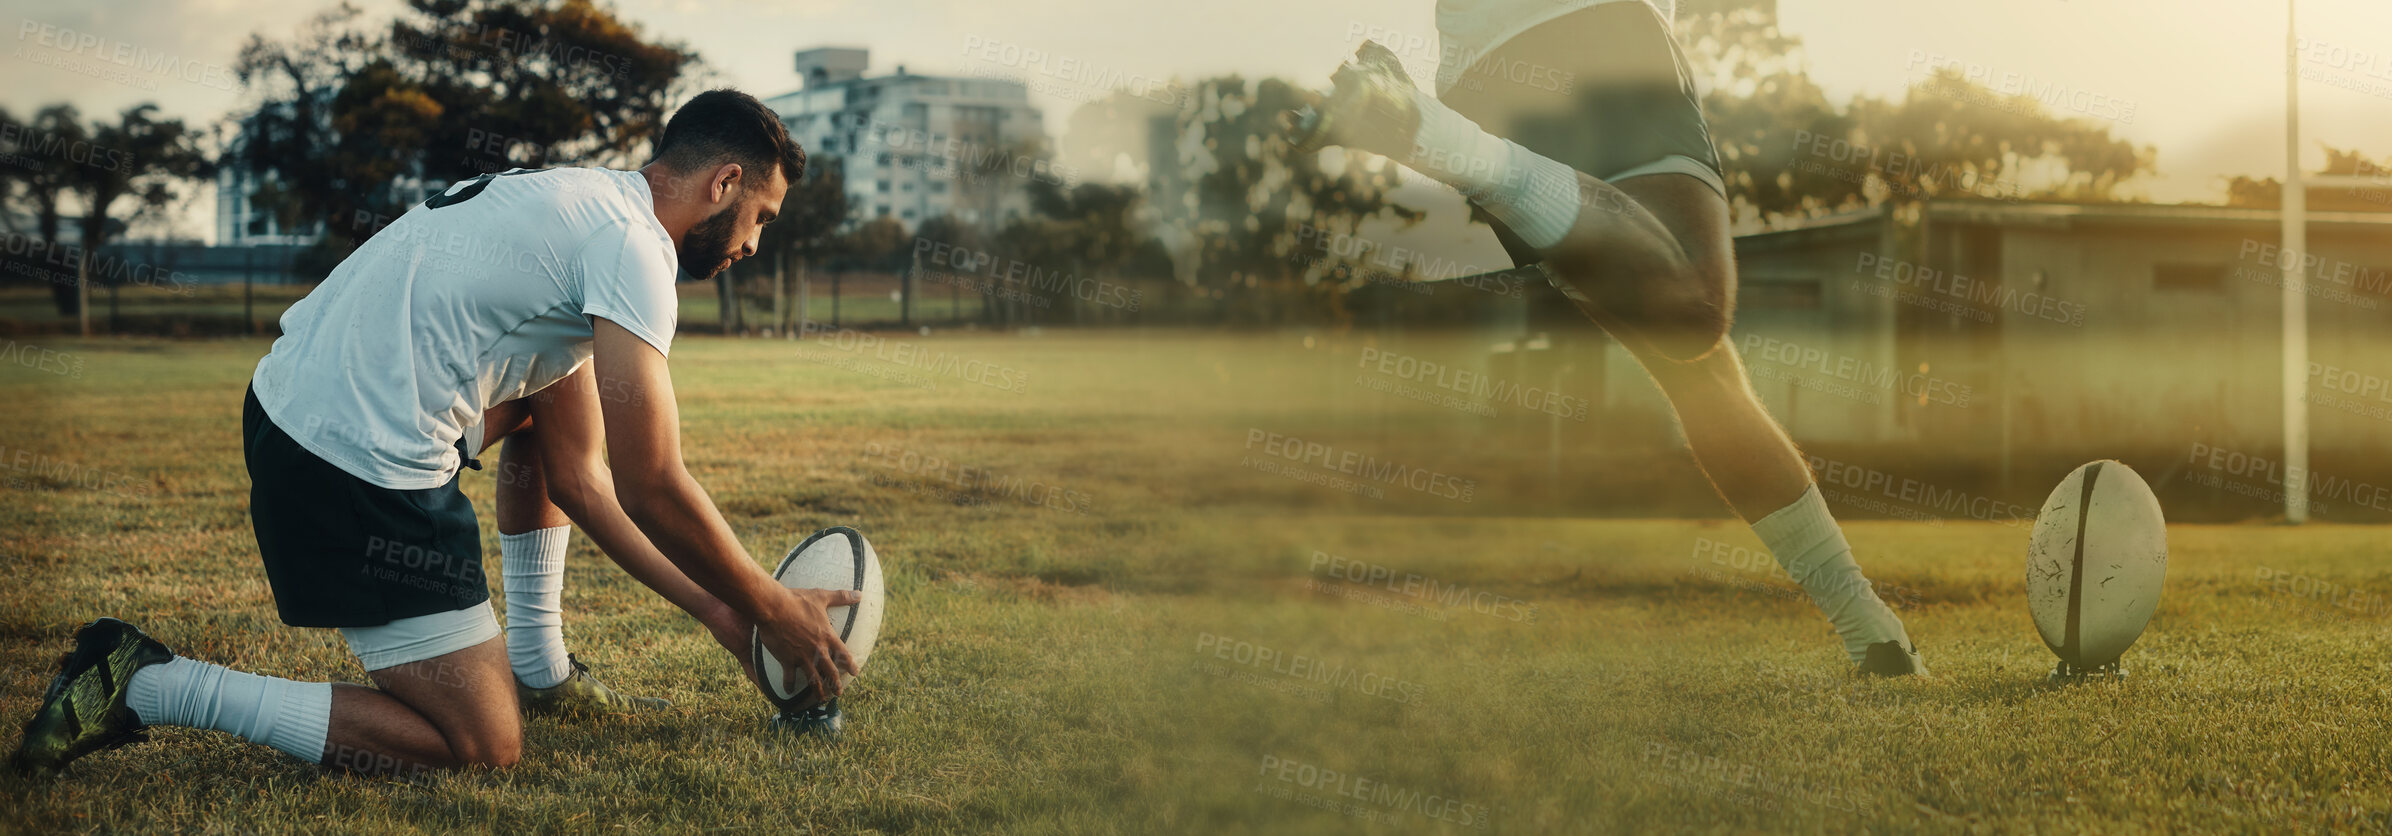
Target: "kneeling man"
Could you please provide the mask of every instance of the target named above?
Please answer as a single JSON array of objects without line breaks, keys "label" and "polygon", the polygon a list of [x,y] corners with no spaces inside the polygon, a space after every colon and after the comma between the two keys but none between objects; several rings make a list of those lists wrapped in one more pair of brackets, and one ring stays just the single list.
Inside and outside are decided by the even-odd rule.
[{"label": "kneeling man", "polygon": [[[695,617],[745,668],[751,630],[829,695],[855,666],[828,623],[826,609],[855,602],[851,591],[785,590],[754,562],[682,462],[677,408],[666,360],[676,322],[675,269],[706,279],[751,253],[806,160],[771,110],[736,90],[701,93],[671,117],[646,168],[519,170],[459,182],[377,233],[281,318],[284,332],[255,371],[241,420],[256,537],[281,618],[291,626],[338,628],[377,687],[285,681],[177,656],[124,621],[103,618],[80,630],[13,760],[20,769],[48,773],[87,753],[135,741],[150,724],[218,729],[334,768],[384,772],[516,763],[522,750],[521,711],[611,711],[662,703],[615,695],[563,650],[558,609],[568,524],[577,524],[628,573]],[[502,438],[496,495],[509,625],[504,641],[489,602],[474,508],[458,487],[459,472]]]}]

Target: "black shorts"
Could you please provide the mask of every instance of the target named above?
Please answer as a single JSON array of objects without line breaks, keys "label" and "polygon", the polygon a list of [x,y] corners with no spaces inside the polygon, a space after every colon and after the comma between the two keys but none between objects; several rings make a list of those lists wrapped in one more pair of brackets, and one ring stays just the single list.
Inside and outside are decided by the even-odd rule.
[{"label": "black shorts", "polygon": [[436,489],[400,490],[369,484],[307,451],[270,420],[252,390],[245,398],[243,425],[245,459],[252,484],[250,509],[258,545],[282,621],[300,627],[370,627],[401,619],[468,608],[490,599],[482,567],[480,530],[473,506],[454,479]]},{"label": "black shorts", "polygon": [[[1718,173],[1721,167],[1689,68],[1668,24],[1650,4],[1626,1],[1581,9],[1532,28],[1508,40],[1465,69],[1441,100],[1462,116],[1532,152],[1599,179],[1675,155],[1688,157]],[[1540,260],[1510,230],[1488,218],[1517,264]]]}]

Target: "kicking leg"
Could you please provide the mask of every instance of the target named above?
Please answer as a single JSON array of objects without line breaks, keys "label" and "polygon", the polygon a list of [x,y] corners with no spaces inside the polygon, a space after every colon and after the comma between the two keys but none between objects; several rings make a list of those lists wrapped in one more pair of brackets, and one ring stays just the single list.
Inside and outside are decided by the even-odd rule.
[{"label": "kicking leg", "polygon": [[[1457,189],[1518,236],[1581,307],[1597,306],[1614,316],[1609,326],[1666,357],[1692,360],[1713,350],[1725,329],[1732,304],[1726,283],[1702,280],[1700,263],[1710,254],[1691,251],[1668,224],[1624,190],[1495,135],[1414,86],[1393,53],[1375,43],[1364,43],[1355,60],[1337,70],[1335,92],[1315,111],[1293,117],[1299,149],[1337,145],[1382,154]],[[1696,243],[1725,250],[1724,222],[1718,241]]]},{"label": "kicking leg", "polygon": [[[1779,562],[1834,625],[1851,660],[1869,672],[1896,673],[1923,671],[1900,619],[1879,598],[1857,564],[1795,444],[1759,402],[1737,351],[1726,337],[1725,315],[1715,331],[1637,329],[1629,324],[1646,309],[1623,315],[1582,294],[1571,294],[1584,312],[1620,339],[1654,379],[1670,403],[1698,465],[1731,508],[1750,525]],[[1693,297],[1731,300],[1734,274],[1725,203],[1706,185],[1693,177],[1660,175],[1626,179],[1613,188],[1657,219],[1679,253],[1688,253],[1685,270],[1667,279],[1702,286]],[[1581,266],[1601,259],[1563,256],[1547,263],[1548,270],[1573,286],[1604,278],[1573,279],[1594,273]],[[1710,338],[1709,350],[1688,352],[1683,347],[1702,334]],[[1691,352],[1693,360],[1674,359]]]},{"label": "kicking leg", "polygon": [[1851,659],[1870,672],[1905,673],[1921,670],[1903,627],[1862,575],[1792,441],[1761,406],[1726,335],[1733,306],[1734,269],[1726,203],[1712,185],[1695,176],[1646,175],[1605,183],[1486,131],[1414,87],[1391,52],[1366,43],[1355,62],[1339,69],[1336,90],[1319,112],[1297,118],[1298,145],[1342,144],[1387,155],[1459,189],[1516,236],[1505,243],[1533,260],[1582,311],[1621,341],[1651,373],[1672,404],[1698,463],[1715,487],[1834,624]]}]

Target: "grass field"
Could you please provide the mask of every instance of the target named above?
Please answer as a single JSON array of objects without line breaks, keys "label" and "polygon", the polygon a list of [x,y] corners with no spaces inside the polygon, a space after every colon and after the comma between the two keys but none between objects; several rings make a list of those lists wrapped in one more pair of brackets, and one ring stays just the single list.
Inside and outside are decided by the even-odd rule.
[{"label": "grass field", "polygon": [[[690,465],[761,561],[824,525],[853,524],[872,537],[891,574],[892,613],[866,676],[848,701],[851,735],[837,746],[765,733],[765,706],[700,630],[576,539],[565,595],[568,643],[621,689],[673,699],[671,711],[603,722],[533,722],[522,765],[408,783],[339,778],[220,734],[161,729],[154,743],[89,757],[57,783],[0,776],[0,831],[445,832],[449,831],[1608,832],[1703,831],[2353,831],[2392,827],[2384,530],[2366,527],[2173,527],[2168,595],[2121,682],[2055,686],[2023,605],[2023,526],[1996,522],[1851,522],[1848,535],[1936,669],[1934,678],[1887,682],[1849,680],[1830,630],[1733,521],[1558,518],[1507,513],[1509,460],[1454,410],[1353,389],[1354,340],[1331,335],[1052,334],[904,337],[906,347],[683,338],[672,356]],[[236,428],[242,386],[265,341],[45,341],[72,363],[0,365],[0,398],[12,405],[1,474],[0,717],[14,739],[75,625],[103,613],[130,617],[186,655],[296,679],[364,680],[334,633],[279,625],[253,552]],[[1275,434],[1360,446],[1442,475],[1476,467],[1478,496],[1387,484],[1380,496],[1270,461]],[[487,476],[468,475],[494,561]]]}]

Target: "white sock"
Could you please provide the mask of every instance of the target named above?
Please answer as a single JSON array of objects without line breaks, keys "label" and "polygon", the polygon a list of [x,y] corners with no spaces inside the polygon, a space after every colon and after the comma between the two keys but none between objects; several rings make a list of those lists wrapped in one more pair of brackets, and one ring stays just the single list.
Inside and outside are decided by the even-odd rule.
[{"label": "white sock", "polygon": [[311,764],[323,761],[332,707],[332,686],[328,683],[307,683],[231,670],[219,665],[179,657],[162,664],[144,667],[134,673],[128,686],[128,704],[143,723],[218,730],[280,750]]},{"label": "white sock", "polygon": [[517,534],[504,534],[500,537],[506,614],[505,635],[512,671],[525,686],[547,689],[563,681],[572,671],[562,635],[561,596],[567,547],[572,527],[560,526]]},{"label": "white sock", "polygon": [[1792,579],[1808,593],[1816,606],[1829,617],[1842,639],[1852,662],[1861,662],[1869,645],[1886,641],[1900,641],[1905,648],[1912,646],[1898,618],[1880,599],[1855,562],[1850,547],[1814,484],[1797,501],[1751,524],[1753,531],[1760,537]]},{"label": "white sock", "polygon": [[1487,132],[1429,95],[1414,91],[1421,122],[1415,136],[1413,157],[1406,164],[1462,192],[1539,250],[1561,243],[1575,224],[1583,205],[1577,171]]}]

